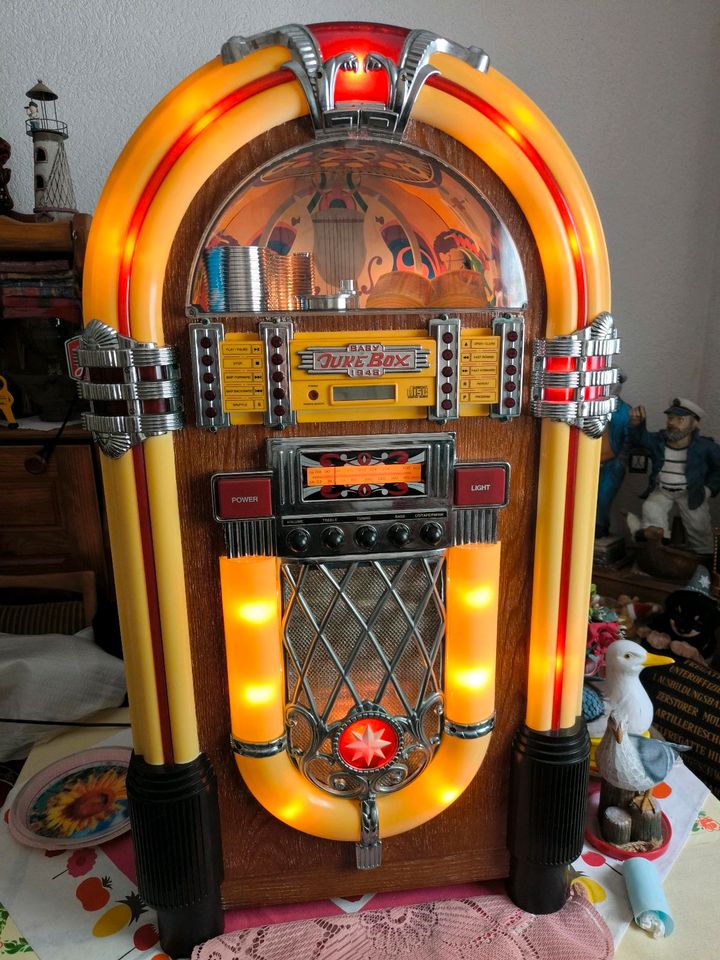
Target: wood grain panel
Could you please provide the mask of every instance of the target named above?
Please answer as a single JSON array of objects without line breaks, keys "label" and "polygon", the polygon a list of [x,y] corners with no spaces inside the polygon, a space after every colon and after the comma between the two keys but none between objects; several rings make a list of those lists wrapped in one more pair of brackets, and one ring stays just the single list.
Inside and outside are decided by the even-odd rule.
[{"label": "wood grain panel", "polygon": [[[213,434],[194,428],[194,409],[188,409],[188,427],[176,436],[175,444],[197,710],[202,748],[209,754],[218,777],[225,866],[224,900],[231,905],[263,904],[505,876],[509,862],[505,841],[511,739],[524,713],[539,437],[539,427],[528,414],[507,425],[487,418],[463,418],[445,427],[422,420],[339,424],[304,424],[283,432],[283,437],[455,430],[458,459],[507,459],[512,466],[511,501],[500,515],[499,529],[503,547],[497,675],[497,725],[485,762],[470,788],[444,813],[418,829],[385,841],[382,868],[362,873],[354,868],[354,846],[311,838],[276,821],[246,792],[228,747],[229,719],[217,561],[224,549],[221,528],[212,520],[209,477],[213,472],[264,468],[264,441],[271,432],[259,427],[236,427]],[[165,339],[178,347],[185,382],[191,379],[184,297],[193,260],[204,231],[221,203],[246,175],[284,150],[309,141],[312,135],[307,121],[291,122],[256,139],[227,161],[203,186],[188,210],[175,239],[164,287]],[[527,341],[543,334],[545,295],[537,249],[520,209],[499,179],[465,147],[428,127],[411,123],[406,140],[442,158],[473,181],[498,212],[513,237],[525,267],[529,298]],[[294,315],[297,331],[423,327],[431,314],[384,317],[380,315],[307,317]],[[258,318],[239,318],[226,328],[245,332],[254,329]],[[526,376],[524,403],[527,412],[528,389]]]},{"label": "wood grain panel", "polygon": [[29,473],[25,467],[26,460],[38,452],[40,444],[28,445],[5,443],[0,448],[0,572],[7,574],[41,571],[46,573],[71,570],[93,570],[97,577],[99,594],[107,595],[108,581],[105,542],[95,474],[92,447],[88,444],[59,444],[55,449],[43,473],[37,474]]}]

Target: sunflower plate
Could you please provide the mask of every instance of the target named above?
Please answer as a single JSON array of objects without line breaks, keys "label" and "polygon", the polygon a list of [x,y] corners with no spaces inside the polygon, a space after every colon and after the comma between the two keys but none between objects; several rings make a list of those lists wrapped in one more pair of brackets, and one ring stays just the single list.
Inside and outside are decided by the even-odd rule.
[{"label": "sunflower plate", "polygon": [[18,791],[11,805],[8,826],[11,835],[20,843],[42,849],[67,849],[104,843],[129,829],[126,777],[131,751],[126,746],[90,749],[62,758],[35,774]]}]

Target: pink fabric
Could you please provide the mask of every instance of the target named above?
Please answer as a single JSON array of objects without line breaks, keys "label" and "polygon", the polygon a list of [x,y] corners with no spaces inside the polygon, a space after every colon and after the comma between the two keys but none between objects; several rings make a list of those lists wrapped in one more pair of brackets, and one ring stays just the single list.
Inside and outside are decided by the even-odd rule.
[{"label": "pink fabric", "polygon": [[224,930],[226,934],[232,931],[254,927],[327,917],[335,917],[370,909],[378,911],[394,907],[443,900],[479,897],[505,888],[501,882],[491,882],[487,885],[471,883],[411,890],[404,890],[344,898],[337,898],[261,907],[240,908],[227,911],[224,916]]},{"label": "pink fabric", "polygon": [[269,924],[225,934],[194,949],[191,960],[384,960],[521,960],[604,960],[613,956],[613,941],[607,926],[592,906],[579,892],[573,891],[566,905],[557,914],[538,916],[519,910],[504,894],[494,893],[478,897],[427,902],[329,917],[301,920],[290,923]]},{"label": "pink fabric", "polygon": [[113,863],[132,883],[136,884],[137,880],[131,836],[129,832],[104,843],[101,849]]}]

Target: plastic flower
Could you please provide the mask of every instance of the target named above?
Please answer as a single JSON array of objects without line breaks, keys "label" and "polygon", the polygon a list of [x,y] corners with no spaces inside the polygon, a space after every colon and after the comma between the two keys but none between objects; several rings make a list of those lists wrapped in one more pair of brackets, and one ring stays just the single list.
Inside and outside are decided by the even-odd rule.
[{"label": "plastic flower", "polygon": [[110,820],[122,810],[126,796],[125,775],[113,768],[95,773],[93,771],[84,777],[68,784],[48,801],[45,816],[47,826],[62,836],[68,837],[79,831],[95,829],[102,821]]},{"label": "plastic flower", "polygon": [[609,645],[620,638],[620,628],[618,622],[589,622],[587,637],[587,659],[591,660],[595,666],[594,673],[604,665],[606,651]]}]

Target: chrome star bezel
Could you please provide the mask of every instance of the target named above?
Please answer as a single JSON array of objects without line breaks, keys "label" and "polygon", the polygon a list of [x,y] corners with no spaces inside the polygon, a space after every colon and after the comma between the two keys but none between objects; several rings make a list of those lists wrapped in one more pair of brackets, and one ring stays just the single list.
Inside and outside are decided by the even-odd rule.
[{"label": "chrome star bezel", "polygon": [[[363,776],[372,775],[389,767],[401,753],[404,745],[403,731],[399,722],[379,705],[366,703],[351,710],[335,729],[332,736],[332,752],[334,760],[344,768],[356,776]],[[389,726],[395,734],[397,739],[397,746],[395,751],[384,763],[377,766],[362,768],[350,764],[341,756],[339,748],[339,741],[345,731],[351,726],[364,719],[375,719],[381,721]]]}]

